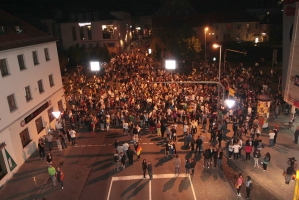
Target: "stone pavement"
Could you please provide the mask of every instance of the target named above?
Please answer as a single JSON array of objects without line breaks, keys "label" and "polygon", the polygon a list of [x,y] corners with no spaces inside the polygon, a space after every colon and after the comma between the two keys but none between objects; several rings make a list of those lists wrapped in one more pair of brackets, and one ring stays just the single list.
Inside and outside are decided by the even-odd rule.
[{"label": "stone pavement", "polygon": [[[299,146],[293,143],[294,139],[294,134],[295,130],[299,123],[295,121],[294,125],[291,129],[287,129],[289,117],[280,113],[276,121],[273,117],[269,119],[269,125],[268,129],[264,129],[261,138],[263,141],[264,147],[261,151],[261,161],[267,152],[269,152],[271,156],[271,160],[266,171],[262,171],[262,166],[260,163],[260,168],[254,167],[253,159],[249,162],[244,161],[245,152],[242,149],[242,158],[237,161],[229,160],[228,165],[235,169],[235,170],[250,176],[253,180],[253,185],[255,185],[255,182],[262,186],[278,199],[285,200],[289,200],[293,199],[294,191],[295,181],[292,181],[289,185],[285,184],[283,173],[287,166],[287,161],[289,157],[294,157],[298,160],[299,159],[298,154]],[[279,129],[277,141],[276,145],[273,147],[269,147],[268,133],[270,129],[273,129],[274,125],[278,125]],[[255,190],[256,186],[253,186],[252,195],[253,197]],[[243,136],[243,141],[245,141],[249,138],[247,136]],[[232,130],[227,136],[232,136],[233,132]],[[263,197],[253,199],[264,199]]]}]

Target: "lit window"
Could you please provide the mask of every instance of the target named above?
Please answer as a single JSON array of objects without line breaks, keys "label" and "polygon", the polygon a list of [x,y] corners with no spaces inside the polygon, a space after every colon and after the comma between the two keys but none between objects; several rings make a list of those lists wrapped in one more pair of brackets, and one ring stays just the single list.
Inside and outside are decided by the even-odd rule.
[{"label": "lit window", "polygon": [[114,37],[114,29],[113,25],[102,25],[102,29],[103,39],[113,39]]},{"label": "lit window", "polygon": [[6,59],[1,59],[0,62],[0,68],[2,77],[9,75],[8,67],[7,64]]},{"label": "lit window", "polygon": [[22,53],[21,55],[19,55],[17,56],[20,70],[22,70],[26,69],[25,62],[24,61],[24,57]]},{"label": "lit window", "polygon": [[92,40],[92,37],[91,26],[87,26],[88,39],[91,40]]}]

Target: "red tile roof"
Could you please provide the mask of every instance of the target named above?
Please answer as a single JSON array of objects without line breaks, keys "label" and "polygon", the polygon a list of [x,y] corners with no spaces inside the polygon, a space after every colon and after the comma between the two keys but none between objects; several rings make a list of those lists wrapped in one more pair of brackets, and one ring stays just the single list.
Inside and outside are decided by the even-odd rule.
[{"label": "red tile roof", "polygon": [[[0,50],[4,50],[21,47],[38,44],[52,41],[56,41],[57,39],[50,35],[34,27],[2,10],[0,10],[0,30],[3,26],[5,33],[0,32]],[[19,34],[16,30],[15,26],[18,26],[21,31]]]}]

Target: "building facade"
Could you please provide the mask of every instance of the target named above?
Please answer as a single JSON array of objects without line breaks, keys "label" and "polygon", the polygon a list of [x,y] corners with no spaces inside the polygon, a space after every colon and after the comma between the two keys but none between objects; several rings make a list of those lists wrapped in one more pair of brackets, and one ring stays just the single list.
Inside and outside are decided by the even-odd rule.
[{"label": "building facade", "polygon": [[78,44],[84,48],[91,48],[99,46],[102,47],[105,45],[107,45],[110,52],[114,52],[118,53],[127,45],[131,43],[132,37],[131,26],[131,14],[124,12],[112,12],[107,16],[99,16],[99,13],[96,12],[92,14],[91,13],[79,14],[71,14],[69,22],[60,23],[61,32],[61,36],[64,49],[68,49],[71,46]]},{"label": "building facade", "polygon": [[53,111],[63,110],[65,106],[64,94],[60,71],[59,63],[55,38],[25,23],[11,15],[5,12],[0,10],[0,89],[1,93],[0,116],[0,186],[6,183],[26,160],[36,151],[39,138],[47,134],[47,131],[55,126],[55,118],[52,114]]}]

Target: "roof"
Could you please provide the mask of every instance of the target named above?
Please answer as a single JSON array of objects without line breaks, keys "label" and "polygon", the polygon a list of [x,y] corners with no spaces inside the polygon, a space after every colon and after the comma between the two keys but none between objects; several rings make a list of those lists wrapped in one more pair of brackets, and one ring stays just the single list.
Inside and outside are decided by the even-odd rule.
[{"label": "roof", "polygon": [[21,20],[6,12],[2,10],[0,10],[0,50],[5,50],[15,48],[38,44],[52,41],[56,41],[57,39],[50,35],[32,26]]}]

